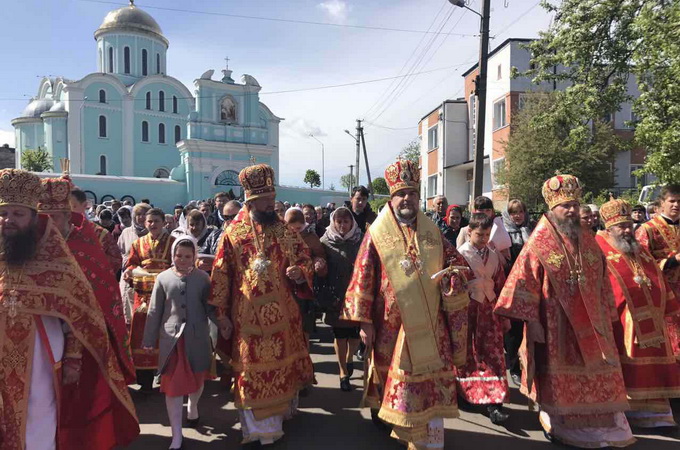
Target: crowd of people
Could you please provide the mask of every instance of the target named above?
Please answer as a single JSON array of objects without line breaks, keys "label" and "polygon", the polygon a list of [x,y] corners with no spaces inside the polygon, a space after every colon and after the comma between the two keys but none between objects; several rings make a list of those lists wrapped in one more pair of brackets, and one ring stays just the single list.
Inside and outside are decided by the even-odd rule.
[{"label": "crowd of people", "polygon": [[625,447],[635,441],[631,427],[676,427],[670,402],[680,397],[680,185],[665,185],[652,209],[614,198],[600,206],[581,204],[582,186],[576,177],[560,174],[545,181],[542,191],[548,210],[535,221],[521,199],[511,199],[499,215],[491,198],[478,197],[466,208],[436,197],[428,214],[421,210],[420,173],[416,164],[400,159],[385,169],[390,198],[380,211],[372,211],[367,188],[358,185],[345,204],[318,206],[277,201],[273,168],[264,164],[249,165],[238,175],[245,194],[243,203],[222,192],[209,199],[176,206],[169,215],[145,199],[134,205],[116,201],[94,207],[67,175],[44,179],[16,168],[0,170],[0,372],[0,450],[109,449],[131,443],[141,432],[129,386],[146,395],[163,394],[172,433],[169,449],[183,449],[183,428],[200,426],[199,404],[205,381],[219,377],[238,411],[244,448],[273,446],[283,437],[283,425],[315,382],[309,342],[321,318],[333,331],[339,389],[352,392],[351,377],[357,367],[364,375],[362,406],[370,408],[373,423],[412,449],[444,449],[444,419],[458,417],[460,407],[482,413],[495,425],[507,422],[510,382],[539,408],[538,419],[550,441],[583,448]]}]

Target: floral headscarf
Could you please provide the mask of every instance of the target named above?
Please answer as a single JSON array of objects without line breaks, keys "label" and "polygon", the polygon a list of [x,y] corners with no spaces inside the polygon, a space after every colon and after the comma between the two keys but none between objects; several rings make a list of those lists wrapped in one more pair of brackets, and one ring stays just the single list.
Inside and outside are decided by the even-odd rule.
[{"label": "floral headscarf", "polygon": [[[358,242],[362,238],[362,233],[351,211],[346,207],[342,206],[333,211],[333,212],[330,216],[330,224],[326,230],[325,235],[330,242],[334,242],[336,243],[348,241],[354,243]],[[345,210],[352,219],[352,228],[345,235],[341,235],[335,224],[334,219],[335,215],[341,210]]]}]

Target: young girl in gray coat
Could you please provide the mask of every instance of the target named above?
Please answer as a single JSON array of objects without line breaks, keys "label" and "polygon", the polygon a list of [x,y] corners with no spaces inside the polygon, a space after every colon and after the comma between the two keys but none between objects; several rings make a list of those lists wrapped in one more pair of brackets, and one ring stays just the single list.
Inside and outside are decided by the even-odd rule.
[{"label": "young girl in gray coat", "polygon": [[211,363],[212,348],[209,333],[209,319],[215,321],[214,309],[207,304],[210,291],[210,279],[206,272],[195,268],[197,249],[195,240],[190,237],[181,237],[174,242],[171,251],[174,265],[157,276],[151,299],[144,334],[144,347],[152,349],[155,342],[159,340],[159,372],[161,376],[161,390],[166,396],[166,406],[172,431],[171,449],[182,449],[182,413],[184,396],[189,395],[187,425],[195,428],[199,421],[198,402],[203,391],[204,381],[209,375]]}]

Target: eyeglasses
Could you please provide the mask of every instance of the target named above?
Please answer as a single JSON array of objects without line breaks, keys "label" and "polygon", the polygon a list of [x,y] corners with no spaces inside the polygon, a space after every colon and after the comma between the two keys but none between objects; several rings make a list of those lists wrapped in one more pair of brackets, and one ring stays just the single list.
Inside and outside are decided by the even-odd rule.
[{"label": "eyeglasses", "polygon": [[231,215],[227,215],[223,216],[225,220],[225,221],[229,221],[233,220],[236,216],[238,214],[233,214]]}]

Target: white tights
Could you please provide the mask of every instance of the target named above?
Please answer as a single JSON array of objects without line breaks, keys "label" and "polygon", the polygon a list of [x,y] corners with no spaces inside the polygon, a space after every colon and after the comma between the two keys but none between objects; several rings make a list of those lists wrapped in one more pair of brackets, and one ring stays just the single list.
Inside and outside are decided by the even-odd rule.
[{"label": "white tights", "polygon": [[[167,411],[170,423],[172,434],[172,441],[170,447],[172,449],[176,449],[181,447],[183,438],[182,431],[183,396],[172,397],[166,396],[165,398]],[[192,420],[199,418],[198,403],[203,391],[203,385],[198,390],[188,395],[188,407],[187,418]]]}]

